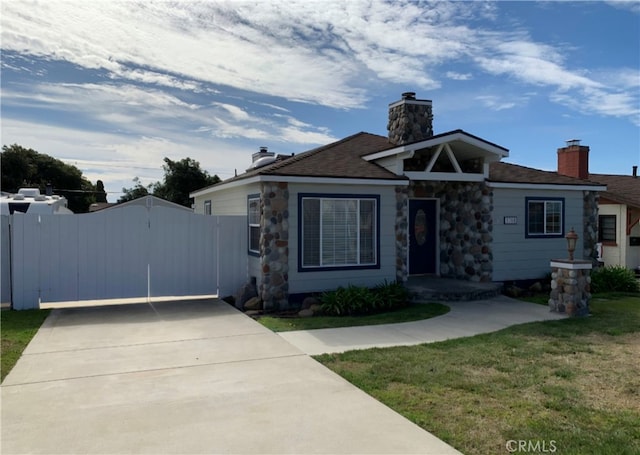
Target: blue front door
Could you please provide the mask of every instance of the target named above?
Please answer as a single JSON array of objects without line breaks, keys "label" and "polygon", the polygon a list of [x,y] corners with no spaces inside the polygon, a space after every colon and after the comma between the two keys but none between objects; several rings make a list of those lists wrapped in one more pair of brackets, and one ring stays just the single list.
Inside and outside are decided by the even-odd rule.
[{"label": "blue front door", "polygon": [[432,199],[409,199],[409,274],[413,275],[426,274],[436,274],[436,257],[437,214],[437,201]]}]

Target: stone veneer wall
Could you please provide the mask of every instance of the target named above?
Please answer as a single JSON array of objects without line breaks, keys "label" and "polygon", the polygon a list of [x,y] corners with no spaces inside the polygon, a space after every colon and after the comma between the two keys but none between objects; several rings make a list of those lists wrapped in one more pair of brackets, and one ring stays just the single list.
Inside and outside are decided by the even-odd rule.
[{"label": "stone veneer wall", "polygon": [[433,118],[431,104],[424,101],[419,101],[415,104],[411,103],[411,100],[404,100],[403,102],[389,109],[388,134],[389,142],[396,145],[400,145],[427,139],[433,136],[432,120]]},{"label": "stone veneer wall", "polygon": [[488,282],[492,280],[493,265],[492,242],[493,221],[492,217],[493,207],[493,191],[483,182],[413,182],[408,189],[408,198],[425,198],[434,197],[439,199],[440,212],[440,238],[440,276],[475,281]]},{"label": "stone veneer wall", "polygon": [[289,197],[288,184],[284,182],[264,182],[261,187],[261,200],[262,212],[260,250],[262,278],[259,293],[265,309],[280,310],[288,307],[289,287],[288,281],[289,267],[288,259],[289,255]]},{"label": "stone veneer wall", "polygon": [[583,246],[584,244],[583,256],[584,260],[591,262],[594,267],[598,267],[599,263],[597,259],[597,250],[596,245],[598,241],[598,207],[599,193],[594,191],[584,191],[583,220],[584,231]]},{"label": "stone veneer wall", "polygon": [[590,286],[591,280],[590,273],[591,261],[576,261],[576,263],[585,263],[590,268],[573,268],[571,263],[561,264],[552,264],[551,271],[551,289],[549,303],[550,311],[564,313],[570,316],[586,316],[589,314]]}]

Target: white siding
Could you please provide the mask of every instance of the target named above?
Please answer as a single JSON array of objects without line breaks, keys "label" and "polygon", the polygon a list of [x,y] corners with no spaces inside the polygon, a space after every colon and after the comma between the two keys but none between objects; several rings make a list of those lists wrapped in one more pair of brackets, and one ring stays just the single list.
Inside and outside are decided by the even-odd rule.
[{"label": "white siding", "polygon": [[243,185],[198,196],[194,199],[195,213],[204,214],[204,205],[205,201],[210,200],[212,204],[212,215],[220,216],[233,215],[238,215],[247,216],[247,195],[260,193],[260,184],[256,183],[248,185]]},{"label": "white siding", "polygon": [[[396,204],[394,187],[386,187],[350,185],[289,184],[289,191],[289,235],[289,290],[291,294],[324,291],[351,284],[355,285],[372,286],[380,283],[386,280],[390,282],[394,281],[396,276],[395,225]],[[299,193],[318,193],[330,197],[331,194],[380,195],[380,205],[378,209],[380,213],[380,269],[350,270],[306,272],[298,272],[298,253],[299,249],[298,232],[299,223],[298,210],[298,197]]]},{"label": "white siding", "polygon": [[603,258],[605,266],[617,265],[632,269],[634,269],[640,266],[640,246],[630,246],[630,237],[631,236],[640,236],[640,225],[636,224],[631,230],[630,236],[626,234],[626,227],[628,223],[627,214],[627,206],[619,204],[601,204],[599,207],[599,215],[616,215],[616,245],[603,245]]},{"label": "white siding", "polygon": [[[525,198],[529,197],[544,198],[564,198],[564,220],[565,234],[573,227],[579,237],[575,253],[575,259],[583,259],[583,191],[528,190],[493,188],[493,203],[494,207],[493,218],[493,281],[499,281],[520,280],[541,278],[550,271],[549,265],[550,259],[566,258],[568,254],[566,248],[567,244],[565,238],[526,238]],[[506,216],[510,217],[517,216],[517,224],[513,225],[503,224]]]},{"label": "white siding", "polygon": [[598,215],[614,215],[616,218],[616,246],[604,244],[602,248],[603,253],[601,258],[604,262],[605,266],[620,265],[624,265],[624,257],[626,248],[626,205],[614,204],[600,204]]}]

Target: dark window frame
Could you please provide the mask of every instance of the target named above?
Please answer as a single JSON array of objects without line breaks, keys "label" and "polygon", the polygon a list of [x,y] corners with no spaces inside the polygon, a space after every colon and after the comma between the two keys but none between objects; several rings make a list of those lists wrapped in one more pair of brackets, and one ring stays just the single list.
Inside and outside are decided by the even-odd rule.
[{"label": "dark window frame", "polygon": [[[380,194],[316,193],[298,193],[298,272],[338,271],[343,270],[355,270],[380,269]],[[375,257],[371,263],[363,264],[311,265],[304,265],[304,252],[305,248],[304,239],[304,222],[303,201],[308,199],[325,200],[334,200],[347,199],[363,201],[374,201],[374,212],[373,220],[375,228],[375,237],[373,240],[373,253]],[[357,243],[357,257],[361,258],[361,245]],[[361,214],[361,211],[358,215],[358,221]],[[322,206],[320,201],[320,211]]]},{"label": "dark window frame", "polygon": [[[598,215],[598,242],[605,244],[617,244],[617,215]],[[613,226],[608,226],[607,230],[613,230],[613,238],[605,238],[605,227],[603,221],[606,220],[613,220]]]},{"label": "dark window frame", "polygon": [[[538,239],[555,238],[562,238],[565,234],[565,198],[557,197],[525,197],[525,238],[534,238]],[[560,203],[560,209],[559,232],[547,232],[547,203]],[[531,232],[531,209],[530,205],[533,203],[543,203],[542,223],[543,227],[543,232]]]}]

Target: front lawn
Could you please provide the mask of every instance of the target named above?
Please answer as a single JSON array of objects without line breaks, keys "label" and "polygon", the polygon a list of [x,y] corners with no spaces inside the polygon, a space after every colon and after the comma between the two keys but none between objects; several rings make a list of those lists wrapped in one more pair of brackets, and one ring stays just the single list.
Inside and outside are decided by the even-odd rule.
[{"label": "front lawn", "polygon": [[262,316],[257,319],[264,326],[276,332],[299,330],[304,330],[371,325],[396,323],[427,319],[447,313],[450,309],[446,305],[435,303],[426,303],[424,304],[413,304],[409,306],[395,310],[382,313],[358,316],[333,316],[291,317]]},{"label": "front lawn", "polygon": [[0,381],[3,381],[6,376],[12,369],[26,347],[46,318],[49,314],[49,310],[26,310],[22,311],[2,310],[0,314],[1,347],[0,356]]},{"label": "front lawn", "polygon": [[516,447],[523,440],[530,449],[537,445],[539,454],[545,448],[560,454],[640,454],[640,316],[640,298],[636,295],[612,294],[595,296],[591,303],[592,317],[531,323],[505,329],[498,332],[425,345],[356,351],[315,357],[322,363],[398,412],[466,454],[507,453],[507,444]]}]

